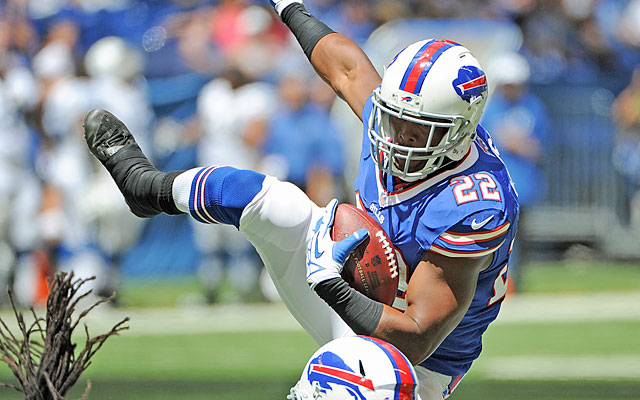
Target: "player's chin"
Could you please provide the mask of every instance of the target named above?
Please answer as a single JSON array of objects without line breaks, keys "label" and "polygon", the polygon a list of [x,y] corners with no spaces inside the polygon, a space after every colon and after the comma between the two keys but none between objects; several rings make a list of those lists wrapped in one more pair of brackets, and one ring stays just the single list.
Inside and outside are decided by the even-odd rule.
[{"label": "player's chin", "polygon": [[[414,160],[410,161],[408,170],[407,171],[408,173],[412,173],[421,171],[426,165],[427,161],[425,160]],[[404,171],[406,163],[405,159],[396,158],[394,161],[394,165],[396,169],[400,171]]]}]

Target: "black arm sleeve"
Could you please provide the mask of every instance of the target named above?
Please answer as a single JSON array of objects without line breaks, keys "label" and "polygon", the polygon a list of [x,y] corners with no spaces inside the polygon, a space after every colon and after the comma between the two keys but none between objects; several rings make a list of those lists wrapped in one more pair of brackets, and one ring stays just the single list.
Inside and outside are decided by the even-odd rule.
[{"label": "black arm sleeve", "polygon": [[288,26],[300,44],[306,56],[310,59],[314,48],[320,39],[329,34],[334,32],[323,23],[311,15],[306,9],[303,4],[297,3],[293,3],[284,9],[281,17],[284,24]]},{"label": "black arm sleeve", "polygon": [[380,321],[384,307],[384,305],[367,297],[350,287],[347,282],[340,278],[335,278],[319,283],[315,288],[316,293],[339,315],[356,334],[369,336],[374,332]]}]

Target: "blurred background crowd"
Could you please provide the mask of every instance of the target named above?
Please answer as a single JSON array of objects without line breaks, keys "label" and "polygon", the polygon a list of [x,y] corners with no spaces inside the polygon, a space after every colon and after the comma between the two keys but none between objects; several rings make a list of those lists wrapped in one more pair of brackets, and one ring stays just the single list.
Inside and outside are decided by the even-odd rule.
[{"label": "blurred background crowd", "polygon": [[[107,108],[126,123],[157,167],[167,171],[214,164],[253,169],[295,182],[320,206],[334,197],[351,202],[350,162],[353,158],[344,125],[331,114],[335,95],[314,73],[298,46],[263,0],[0,0],[0,284],[11,284],[22,304],[40,303],[46,295],[45,277],[57,270],[75,270],[79,275],[97,275],[96,290],[109,294],[123,277],[160,277],[197,274],[208,302],[217,301],[222,281],[232,287],[239,300],[272,299],[267,281],[259,291],[260,263],[253,249],[233,228],[198,225],[185,216],[139,220],[131,215],[112,181],[89,154],[82,138],[82,119],[89,108]],[[418,19],[417,24],[448,21],[457,26],[489,21],[512,26],[522,35],[517,51],[494,56],[485,66],[493,83],[484,121],[510,169],[522,202],[521,233],[513,268],[516,283],[520,260],[528,260],[537,248],[544,248],[550,256],[579,242],[607,257],[637,257],[640,223],[640,0],[405,0],[307,0],[307,8],[330,27],[362,45],[378,27],[395,21]]]}]

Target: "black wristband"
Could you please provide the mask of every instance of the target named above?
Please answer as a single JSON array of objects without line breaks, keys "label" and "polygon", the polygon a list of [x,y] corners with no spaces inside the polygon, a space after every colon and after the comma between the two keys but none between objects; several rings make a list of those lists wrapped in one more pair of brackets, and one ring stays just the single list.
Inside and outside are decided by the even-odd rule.
[{"label": "black wristband", "polygon": [[284,9],[281,16],[283,23],[288,26],[298,41],[307,57],[311,60],[311,55],[318,41],[327,35],[334,32],[323,23],[311,15],[301,3],[293,3]]},{"label": "black wristband", "polygon": [[347,282],[340,278],[335,278],[319,283],[315,288],[316,293],[339,315],[356,334],[369,336],[374,332],[380,321],[384,307],[384,305],[367,297],[350,287]]}]

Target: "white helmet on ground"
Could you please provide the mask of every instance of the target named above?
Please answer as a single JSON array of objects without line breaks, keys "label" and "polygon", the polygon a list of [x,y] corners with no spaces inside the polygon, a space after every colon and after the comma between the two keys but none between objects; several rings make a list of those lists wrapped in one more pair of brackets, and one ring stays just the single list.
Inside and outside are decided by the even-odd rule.
[{"label": "white helmet on ground", "polygon": [[354,336],[336,339],[323,346],[313,354],[306,366],[299,381],[291,390],[287,399],[294,400],[386,400],[390,399],[409,400],[420,400],[417,394],[418,386],[416,373],[408,359],[392,345],[379,339],[362,336]]},{"label": "white helmet on ground", "polygon": [[[372,156],[381,170],[407,181],[415,181],[426,177],[448,162],[462,159],[467,153],[476,135],[476,128],[482,113],[488,93],[486,76],[476,58],[464,47],[454,42],[441,39],[430,39],[411,44],[397,55],[386,69],[381,85],[373,92],[373,106],[368,128]],[[405,136],[414,136],[409,140],[399,131],[409,129]]]}]

